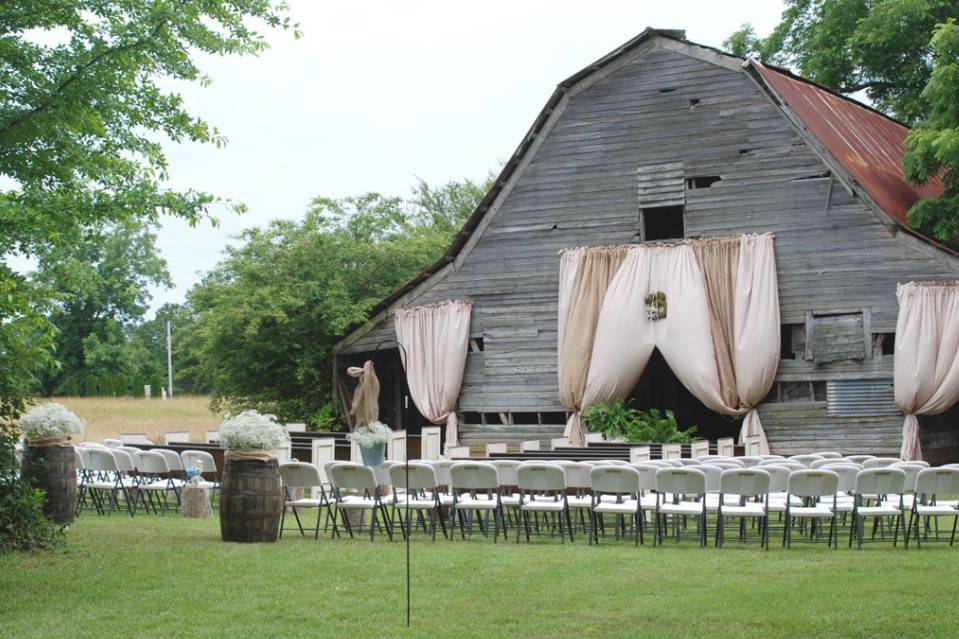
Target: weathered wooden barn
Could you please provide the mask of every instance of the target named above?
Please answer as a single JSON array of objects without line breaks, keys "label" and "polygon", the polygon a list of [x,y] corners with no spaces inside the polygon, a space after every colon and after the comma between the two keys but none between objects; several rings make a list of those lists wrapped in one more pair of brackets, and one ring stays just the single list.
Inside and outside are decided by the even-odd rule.
[{"label": "weathered wooden barn", "polygon": [[[381,414],[391,425],[416,431],[424,421],[407,398],[390,316],[399,307],[448,299],[472,299],[471,341],[459,403],[460,437],[466,444],[560,436],[566,418],[557,387],[557,303],[559,251],[567,247],[760,232],[775,233],[782,328],[782,358],[772,390],[758,409],[774,454],[817,449],[895,454],[899,451],[903,419],[893,399],[893,346],[897,314],[896,283],[959,278],[958,254],[909,227],[905,214],[912,203],[942,186],[913,187],[904,180],[900,165],[907,128],[884,115],[785,71],[686,41],[681,31],[648,30],[559,84],[494,185],[443,257],[376,307],[367,323],[347,334],[337,346],[334,376],[344,399],[351,388],[344,369],[372,356],[382,381]],[[738,422],[710,412],[678,384],[663,360],[654,359],[632,395],[637,406],[672,408],[684,425],[695,424],[708,438],[736,435]],[[934,419],[922,418],[923,448],[929,457],[959,457],[959,429],[949,427],[959,416],[955,409]]]}]

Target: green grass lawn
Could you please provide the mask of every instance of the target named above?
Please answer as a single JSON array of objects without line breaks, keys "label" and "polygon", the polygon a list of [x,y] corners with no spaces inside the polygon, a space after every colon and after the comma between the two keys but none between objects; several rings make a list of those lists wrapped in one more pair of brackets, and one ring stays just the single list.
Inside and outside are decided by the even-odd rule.
[{"label": "green grass lawn", "polygon": [[217,519],[187,520],[177,515],[100,517],[86,512],[68,532],[68,549],[55,554],[0,556],[0,637],[56,637],[439,637],[593,636],[598,637],[959,637],[959,547],[931,543],[918,552],[873,545],[861,551],[807,546],[784,550],[774,543],[770,552],[735,545],[701,550],[690,542],[657,548],[624,542],[588,547],[584,538],[573,544],[544,539],[528,544],[483,542],[480,538],[454,543],[416,538],[412,544],[413,630],[405,629],[405,556],[403,543],[383,541],[285,538],[276,544],[244,545],[220,542]]}]

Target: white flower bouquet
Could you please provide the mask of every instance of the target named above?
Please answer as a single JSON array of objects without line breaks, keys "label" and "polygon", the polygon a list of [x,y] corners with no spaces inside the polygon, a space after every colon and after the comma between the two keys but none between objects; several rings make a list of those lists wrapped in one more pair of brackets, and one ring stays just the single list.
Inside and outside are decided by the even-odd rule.
[{"label": "white flower bouquet", "polygon": [[85,424],[77,415],[59,403],[48,403],[33,408],[19,419],[19,427],[29,440],[52,439],[63,439],[75,434],[80,434],[84,432]]},{"label": "white flower bouquet", "polygon": [[360,426],[348,435],[349,439],[355,442],[362,448],[368,448],[388,443],[392,432],[389,426],[381,422],[377,421],[364,426]]},{"label": "white flower bouquet", "polygon": [[227,416],[219,430],[219,442],[225,449],[268,450],[278,448],[287,444],[290,440],[283,426],[276,421],[275,415],[269,414],[262,414],[254,410],[247,410],[234,417]]}]

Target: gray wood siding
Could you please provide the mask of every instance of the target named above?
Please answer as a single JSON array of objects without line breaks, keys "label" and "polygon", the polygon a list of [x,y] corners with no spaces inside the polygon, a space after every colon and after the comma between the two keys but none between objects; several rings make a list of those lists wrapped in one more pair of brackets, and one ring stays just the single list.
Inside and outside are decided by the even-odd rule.
[{"label": "gray wood siding", "polygon": [[[660,47],[640,54],[584,91],[577,92],[461,266],[419,294],[409,303],[424,303],[451,298],[468,298],[474,301],[471,335],[484,335],[485,351],[469,354],[459,405],[461,411],[560,411],[556,373],[558,251],[568,246],[625,243],[638,240],[637,167],[683,161],[687,176],[721,176],[710,188],[687,190],[685,197],[687,236],[758,232],[775,232],[783,323],[804,323],[806,311],[871,309],[872,332],[894,332],[897,311],[896,284],[910,280],[956,278],[957,267],[916,247],[917,240],[892,235],[866,206],[830,176],[826,166],[761,90],[743,73]],[[823,445],[824,437],[840,429],[848,444],[882,452],[897,450],[901,420],[893,418],[845,420],[827,417],[824,401],[796,407],[794,403],[773,404],[761,412],[775,453]],[[891,356],[817,366],[812,362],[784,360],[779,380],[891,377]],[[344,350],[359,353],[394,335],[389,318]]]}]

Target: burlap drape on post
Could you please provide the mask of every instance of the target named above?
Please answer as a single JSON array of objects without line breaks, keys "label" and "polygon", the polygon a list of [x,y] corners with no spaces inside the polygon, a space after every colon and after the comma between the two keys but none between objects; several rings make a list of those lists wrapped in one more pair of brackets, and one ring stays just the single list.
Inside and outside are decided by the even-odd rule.
[{"label": "burlap drape on post", "polygon": [[[560,307],[570,319],[584,313],[577,328],[560,321],[560,391],[563,404],[574,411],[575,424],[567,424],[567,433],[583,432],[578,413],[595,402],[625,397],[637,383],[654,348],[658,348],[681,383],[711,410],[733,416],[745,416],[740,436],[759,435],[761,450],[769,450],[756,407],[767,393],[775,376],[780,354],[778,289],[773,235],[752,235],[729,238],[711,238],[684,242],[570,250],[562,254],[562,259],[582,265],[590,254],[609,256],[626,249],[627,253],[605,287],[606,270],[591,278],[570,275],[571,265],[561,261],[561,277]],[[646,316],[645,296],[660,290],[667,295],[667,317],[653,321]],[[576,375],[585,373],[585,386],[579,396]],[[593,321],[595,300],[602,294],[599,316]],[[582,356],[583,343],[593,342],[589,357]],[[592,294],[576,289],[594,284]]]},{"label": "burlap drape on post", "polygon": [[558,369],[560,401],[572,414],[566,426],[564,434],[573,444],[582,444],[585,440],[585,432],[580,415],[599,314],[609,284],[625,258],[628,246],[569,249],[561,254],[558,330]]},{"label": "burlap drape on post", "polygon": [[959,282],[937,282],[918,283],[914,282],[898,286],[897,293],[900,304],[895,341],[894,376],[895,401],[905,415],[900,456],[907,460],[919,460],[922,456],[919,435],[918,415],[943,413],[959,401]]},{"label": "burlap drape on post", "polygon": [[438,303],[401,309],[394,314],[394,328],[397,340],[403,347],[400,352],[412,398],[419,411],[434,424],[446,423],[446,446],[458,446],[457,420],[455,409],[462,383],[467,354],[472,303],[468,301],[447,301]]},{"label": "burlap drape on post", "polygon": [[691,241],[691,245],[701,269],[705,284],[712,340],[715,352],[721,396],[724,404],[728,406],[737,406],[739,402],[736,386],[736,379],[733,365],[734,337],[734,308],[735,286],[740,254],[741,239],[737,237],[722,237]]},{"label": "burlap drape on post", "polygon": [[358,379],[358,384],[355,390],[350,412],[356,419],[356,426],[363,426],[377,421],[379,414],[379,402],[380,384],[371,360],[366,360],[362,367],[351,367],[347,368],[347,374],[354,378]]}]

